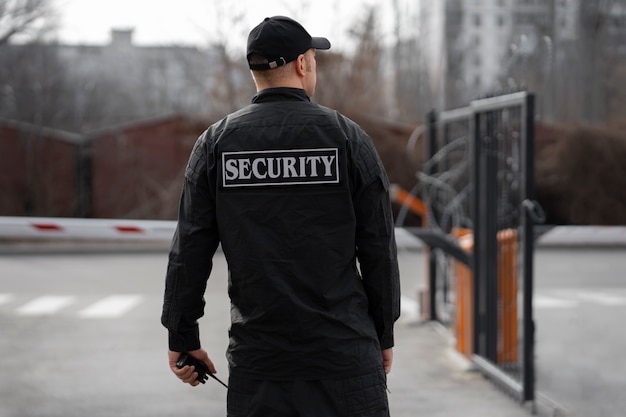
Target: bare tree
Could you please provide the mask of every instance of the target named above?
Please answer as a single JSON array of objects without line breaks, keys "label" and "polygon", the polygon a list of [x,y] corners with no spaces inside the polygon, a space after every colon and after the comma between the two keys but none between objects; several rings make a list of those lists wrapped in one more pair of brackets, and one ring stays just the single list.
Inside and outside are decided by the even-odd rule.
[{"label": "bare tree", "polygon": [[243,51],[233,52],[233,40],[245,39],[249,29],[243,20],[246,14],[245,5],[241,3],[224,0],[215,0],[210,3],[211,13],[207,14],[211,20],[210,24],[199,25],[199,30],[205,32],[206,39],[211,39],[208,43],[213,53],[213,63],[211,73],[205,76],[210,80],[206,99],[212,102],[212,110],[210,115],[205,115],[213,119],[217,119],[241,107],[248,102],[254,88],[247,67],[244,66]]},{"label": "bare tree", "polygon": [[396,120],[412,122],[419,122],[427,111],[435,107],[435,92],[430,82],[426,64],[428,59],[419,45],[427,43],[428,31],[417,32],[415,26],[419,27],[418,17],[409,9],[407,10],[407,4],[398,0],[393,0],[392,5],[393,9],[393,26],[394,36],[392,68],[393,77],[394,109],[392,114]]},{"label": "bare tree", "polygon": [[27,38],[37,38],[54,26],[54,12],[50,0],[0,0],[0,46],[6,44],[13,38],[19,36],[23,36]]},{"label": "bare tree", "polygon": [[36,43],[18,46],[6,45],[0,49],[0,60],[2,64],[0,68],[0,117],[9,118],[49,127],[60,127],[59,123],[64,119],[67,108],[64,98],[71,86],[65,75],[64,68],[58,57],[56,46]]},{"label": "bare tree", "polygon": [[[64,85],[60,80],[63,76],[54,47],[48,47],[38,43],[45,33],[54,27],[55,13],[50,0],[0,0],[0,62],[0,117],[13,118],[38,124],[49,124],[58,118],[62,110],[58,102],[59,89],[63,89]],[[14,39],[29,41],[22,46],[12,45]]]},{"label": "bare tree", "polygon": [[615,108],[615,98],[624,92],[624,78],[620,69],[626,62],[622,49],[625,39],[624,25],[626,21],[626,5],[624,0],[589,0],[584,2],[581,18],[581,24],[583,31],[580,54],[583,79],[580,86],[584,95],[583,105],[584,117],[591,122],[605,122],[612,116],[624,114],[624,108]]},{"label": "bare tree", "polygon": [[365,11],[362,17],[354,24],[350,34],[355,41],[356,47],[352,56],[340,53],[326,52],[317,56],[318,63],[318,85],[315,97],[318,102],[348,114],[356,113],[385,115],[385,87],[381,64],[384,50],[380,42],[376,9],[370,6]]}]

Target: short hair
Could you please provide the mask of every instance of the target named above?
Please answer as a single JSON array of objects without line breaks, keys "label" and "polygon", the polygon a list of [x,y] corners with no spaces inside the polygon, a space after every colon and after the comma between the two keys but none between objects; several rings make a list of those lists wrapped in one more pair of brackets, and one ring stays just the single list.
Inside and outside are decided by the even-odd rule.
[{"label": "short hair", "polygon": [[[281,79],[288,75],[288,71],[290,71],[294,61],[292,61],[284,65],[274,68],[270,69],[258,70],[252,70],[253,74],[256,76],[262,77],[268,81],[272,81]],[[255,65],[262,64],[266,64],[269,62],[268,59],[256,53],[251,53],[248,57],[248,63]]]},{"label": "short hair", "polygon": [[267,64],[269,63],[268,59],[264,57],[257,53],[251,53],[248,57],[248,62],[253,65]]}]

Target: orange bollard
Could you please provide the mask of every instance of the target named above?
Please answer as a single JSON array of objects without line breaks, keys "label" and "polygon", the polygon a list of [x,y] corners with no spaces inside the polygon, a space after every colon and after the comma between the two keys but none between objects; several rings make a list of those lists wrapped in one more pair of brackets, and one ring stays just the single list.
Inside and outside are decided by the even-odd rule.
[{"label": "orange bollard", "polygon": [[517,255],[517,231],[514,229],[506,229],[498,232],[497,238],[499,251],[498,262],[498,290],[499,296],[498,300],[499,322],[498,363],[513,363],[518,361],[518,326],[517,319],[518,315],[517,296],[517,289],[518,283],[517,274],[518,270]]},{"label": "orange bollard", "polygon": [[[455,321],[456,349],[465,356],[469,358],[473,355],[473,274],[470,268],[458,261],[453,261],[454,269],[456,273],[456,314]],[[473,235],[471,230],[467,229],[455,229],[450,233],[457,238],[461,247],[469,253],[473,252]]]},{"label": "orange bollard", "polygon": [[[497,361],[502,364],[518,362],[517,295],[517,231],[513,229],[506,229],[499,232],[497,236],[499,252],[498,257],[498,324],[499,328],[498,355]],[[472,270],[462,263],[454,261],[454,270],[456,274],[456,314],[454,327],[456,339],[456,349],[465,356],[469,358],[473,355],[473,332],[474,328],[473,313],[474,304],[473,289],[473,275]],[[461,247],[468,252],[473,252],[473,234],[471,230],[465,229],[455,229],[450,233],[457,238]]]}]

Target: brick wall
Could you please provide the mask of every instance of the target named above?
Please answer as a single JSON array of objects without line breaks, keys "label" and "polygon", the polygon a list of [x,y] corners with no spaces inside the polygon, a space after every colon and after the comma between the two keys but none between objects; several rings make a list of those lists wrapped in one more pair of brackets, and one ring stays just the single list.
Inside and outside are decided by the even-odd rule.
[{"label": "brick wall", "polygon": [[0,215],[17,216],[23,215],[36,216],[73,216],[76,210],[76,197],[77,189],[75,173],[76,167],[76,148],[75,137],[64,137],[52,131],[43,129],[35,129],[31,126],[14,123],[1,123],[0,128],[0,153],[2,160],[0,167]]}]

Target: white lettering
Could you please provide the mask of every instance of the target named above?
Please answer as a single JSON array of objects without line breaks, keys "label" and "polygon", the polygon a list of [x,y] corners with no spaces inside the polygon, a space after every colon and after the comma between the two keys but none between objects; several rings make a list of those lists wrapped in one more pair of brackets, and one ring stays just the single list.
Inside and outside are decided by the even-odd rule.
[{"label": "white lettering", "polygon": [[[281,172],[279,160],[276,158],[267,158],[268,174],[270,178],[275,179],[280,177],[281,176]],[[274,161],[276,161],[276,164],[274,164]]]},{"label": "white lettering", "polygon": [[334,154],[333,156],[323,155],[325,156],[321,156],[323,164],[324,164],[326,170],[325,171],[325,176],[332,176],[332,164],[335,158]]},{"label": "white lettering", "polygon": [[250,159],[240,159],[239,162],[239,175],[238,179],[251,179]]},{"label": "white lettering", "polygon": [[284,178],[294,177],[298,177],[298,174],[295,168],[296,160],[294,157],[285,157],[284,159],[283,157],[284,167]]},{"label": "white lettering", "polygon": [[226,161],[226,179],[229,180],[234,180],[238,178],[237,160],[233,159],[232,159]]},{"label": "white lettering", "polygon": [[317,168],[318,164],[321,162],[321,158],[318,156],[309,156],[311,157],[307,157],[307,162],[309,162],[310,163],[311,177],[318,177]]},{"label": "white lettering", "polygon": [[298,158],[300,163],[299,166],[300,172],[299,177],[304,178],[302,177],[306,177],[306,157],[302,157],[302,156]]},{"label": "white lettering", "polygon": [[[265,179],[267,176],[267,167],[265,159],[261,158],[260,158],[253,160],[252,167],[252,171],[255,178],[261,179]],[[262,165],[261,164],[265,165],[265,169],[263,173],[259,170],[259,165]]]},{"label": "white lettering", "polygon": [[280,185],[331,184],[339,184],[338,150],[334,148],[324,149],[280,150],[256,151],[224,152],[222,156],[223,168],[223,187],[234,187]]}]

